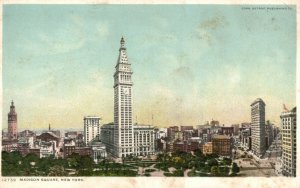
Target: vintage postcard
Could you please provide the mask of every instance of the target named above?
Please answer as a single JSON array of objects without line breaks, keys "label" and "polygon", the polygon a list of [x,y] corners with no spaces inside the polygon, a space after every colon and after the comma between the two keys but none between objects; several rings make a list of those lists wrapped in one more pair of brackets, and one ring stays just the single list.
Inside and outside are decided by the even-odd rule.
[{"label": "vintage postcard", "polygon": [[1,187],[32,186],[54,187],[59,186],[81,187],[86,186],[121,187],[242,187],[299,187],[297,158],[297,80],[297,16],[299,19],[299,8],[295,1],[236,3],[221,1],[216,3],[175,1],[170,4],[159,2],[144,4],[133,2],[108,2],[70,1],[42,2],[34,1],[30,3],[9,1],[2,5],[2,84]]}]

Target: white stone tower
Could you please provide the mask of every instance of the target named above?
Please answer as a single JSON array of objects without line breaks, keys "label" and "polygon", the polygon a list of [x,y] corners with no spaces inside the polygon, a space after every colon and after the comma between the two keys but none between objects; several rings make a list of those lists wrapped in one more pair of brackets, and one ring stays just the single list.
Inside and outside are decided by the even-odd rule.
[{"label": "white stone tower", "polygon": [[114,76],[114,145],[113,154],[118,157],[124,157],[134,153],[133,149],[134,143],[133,131],[133,127],[132,116],[133,118],[132,109],[132,87],[133,83],[132,82],[131,77],[133,73],[131,69],[131,65],[128,61],[127,55],[126,51],[124,38],[122,36],[120,43],[121,45],[119,49],[119,56],[115,68],[116,70]]}]

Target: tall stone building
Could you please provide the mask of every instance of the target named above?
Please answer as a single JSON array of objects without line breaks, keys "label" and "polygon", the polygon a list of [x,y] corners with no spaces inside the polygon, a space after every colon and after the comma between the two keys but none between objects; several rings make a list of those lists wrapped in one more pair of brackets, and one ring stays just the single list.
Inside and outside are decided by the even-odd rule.
[{"label": "tall stone building", "polygon": [[93,141],[95,141],[100,139],[100,130],[101,132],[100,125],[100,117],[94,116],[88,116],[84,117],[84,141],[86,145],[91,145],[89,144]]},{"label": "tall stone building", "polygon": [[134,140],[133,127],[132,116],[133,118],[132,109],[132,85],[133,85],[131,77],[133,73],[131,69],[131,65],[128,60],[125,45],[125,41],[122,36],[120,43],[121,45],[119,49],[119,54],[116,66],[115,65],[114,84],[114,155],[120,157],[124,157],[133,153]]},{"label": "tall stone building", "polygon": [[282,138],[282,168],[283,166],[282,174],[285,176],[291,176],[296,177],[296,107],[291,110],[292,111],[286,110],[280,114],[282,115],[280,116],[281,120],[282,132],[281,130]]},{"label": "tall stone building", "polygon": [[259,98],[258,97],[251,105],[251,134],[252,140],[251,145],[252,151],[256,156],[261,157],[264,155],[266,149],[265,144],[265,104],[263,100]]},{"label": "tall stone building", "polygon": [[8,138],[12,140],[13,139],[17,139],[18,134],[17,129],[17,114],[15,110],[14,102],[12,100],[10,108],[10,112],[8,114]]},{"label": "tall stone building", "polygon": [[119,54],[116,66],[115,67],[116,70],[114,74],[114,123],[106,124],[101,127],[101,138],[102,142],[106,145],[107,151],[114,156],[119,158],[124,157],[131,155],[136,155],[134,156],[143,155],[149,155],[154,153],[154,126],[134,125],[132,119],[133,115],[132,100],[132,82],[131,77],[133,73],[131,69],[131,65],[128,61],[126,51],[124,38],[122,36],[121,41],[121,46],[119,49]]}]

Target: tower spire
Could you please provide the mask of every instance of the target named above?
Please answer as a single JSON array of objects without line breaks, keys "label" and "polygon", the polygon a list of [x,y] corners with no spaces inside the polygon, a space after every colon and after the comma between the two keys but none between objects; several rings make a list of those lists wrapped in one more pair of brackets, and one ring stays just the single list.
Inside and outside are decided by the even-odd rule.
[{"label": "tower spire", "polygon": [[121,48],[125,48],[125,41],[123,35],[120,42],[121,46]]},{"label": "tower spire", "polygon": [[122,35],[120,42],[119,54],[116,67],[117,67],[118,64],[128,64],[128,60],[126,50],[124,37]]},{"label": "tower spire", "polygon": [[13,100],[11,101],[10,112],[14,113],[12,112],[15,112],[15,108]]}]

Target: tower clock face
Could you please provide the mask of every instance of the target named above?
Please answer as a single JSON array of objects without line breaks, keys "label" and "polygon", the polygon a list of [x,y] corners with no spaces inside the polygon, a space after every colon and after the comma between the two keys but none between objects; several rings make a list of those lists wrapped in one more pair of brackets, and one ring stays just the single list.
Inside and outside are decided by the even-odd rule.
[{"label": "tower clock face", "polygon": [[123,91],[125,95],[128,95],[129,93],[129,89],[127,88],[123,88]]}]

